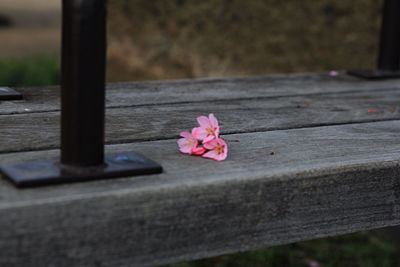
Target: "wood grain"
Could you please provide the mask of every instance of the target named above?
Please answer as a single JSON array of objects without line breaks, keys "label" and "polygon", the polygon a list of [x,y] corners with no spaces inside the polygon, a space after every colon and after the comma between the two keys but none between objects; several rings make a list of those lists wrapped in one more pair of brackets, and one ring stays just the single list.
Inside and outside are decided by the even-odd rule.
[{"label": "wood grain", "polygon": [[[310,239],[400,224],[400,116],[399,112],[400,92],[399,80],[366,81],[341,74],[337,78],[324,74],[277,75],[265,77],[209,79],[111,84],[107,93],[107,132],[108,152],[135,150],[161,163],[165,170],[164,174],[18,190],[4,180],[0,181],[0,266],[151,266],[224,254]],[[22,101],[0,101],[0,164],[30,160],[58,159],[59,150],[48,150],[59,147],[59,93],[56,87],[41,88],[19,88],[26,98]],[[227,162],[218,162],[182,155],[178,152],[175,138],[179,132],[195,126],[195,116],[214,112],[221,121],[224,137],[228,140],[230,152]]]},{"label": "wood grain", "polygon": [[[331,77],[326,73],[319,74],[294,74],[239,78],[220,78],[188,80],[124,83],[109,84],[107,92],[107,107],[113,107],[155,105],[176,103],[199,102],[225,100],[232,100],[265,97],[291,96],[315,94],[324,94],[345,92],[372,91],[384,89],[400,89],[399,80],[368,81],[348,76],[343,74],[336,77]],[[8,114],[59,111],[59,87],[40,87],[38,88],[17,88],[23,94],[25,99],[21,101],[0,102],[0,115]]]},{"label": "wood grain", "polygon": [[[287,97],[261,98],[253,99],[214,101],[203,103],[187,103],[170,105],[111,108],[107,110],[107,140],[108,144],[175,138],[181,131],[190,129],[196,125],[195,118],[199,115],[213,112],[220,120],[223,133],[241,133],[293,128],[312,127],[324,125],[400,119],[400,90],[394,89],[382,89],[371,92],[361,92],[326,94],[317,94]],[[2,128],[0,134],[0,153],[57,148],[59,144],[59,112],[47,112],[45,113],[20,114],[0,116],[0,124]]]},{"label": "wood grain", "polygon": [[[400,121],[379,122],[229,135],[225,136],[230,146],[230,157],[224,162],[217,162],[181,155],[177,150],[175,140],[156,141],[108,146],[107,151],[135,150],[161,163],[165,169],[164,174],[23,190],[17,190],[5,181],[0,181],[0,265],[5,266],[150,266],[172,262],[201,258],[263,247],[393,225],[400,223],[400,181]],[[46,151],[0,155],[0,163],[25,160],[57,157],[58,151]]]}]

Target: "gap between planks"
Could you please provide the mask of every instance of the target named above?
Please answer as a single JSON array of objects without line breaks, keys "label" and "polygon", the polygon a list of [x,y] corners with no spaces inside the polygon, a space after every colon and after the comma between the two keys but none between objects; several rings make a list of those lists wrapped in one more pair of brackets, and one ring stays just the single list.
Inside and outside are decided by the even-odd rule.
[{"label": "gap between planks", "polygon": [[[292,75],[283,75],[256,77],[188,80],[168,81],[153,81],[138,83],[117,83],[108,85],[106,106],[112,108],[164,104],[169,105],[176,103],[186,103],[208,101],[235,100],[249,98],[295,96],[313,94],[324,94],[354,91],[369,91],[398,88],[398,80],[382,81],[367,81],[344,75],[332,77],[326,74],[312,74]],[[1,102],[0,114],[18,114],[56,111],[60,110],[59,99],[59,87],[44,87],[42,88],[22,88],[18,89],[25,95],[26,100],[13,102]]]},{"label": "gap between planks", "polygon": [[[201,114],[214,113],[220,121],[224,134],[255,132],[297,128],[379,121],[400,119],[400,90],[384,91],[378,90],[373,92],[359,92],[346,95],[341,93],[329,95],[309,95],[298,97],[283,97],[278,99],[262,99],[229,101],[222,104],[214,102],[204,103],[179,104],[168,106],[135,107],[114,109],[108,110],[106,120],[106,142],[110,144],[174,138],[182,131],[191,129],[196,123],[195,118]],[[0,153],[49,149],[58,147],[59,141],[59,112],[38,114],[28,114],[9,116],[0,116],[0,124],[2,128],[0,135]],[[372,106],[374,112],[368,112]]]}]

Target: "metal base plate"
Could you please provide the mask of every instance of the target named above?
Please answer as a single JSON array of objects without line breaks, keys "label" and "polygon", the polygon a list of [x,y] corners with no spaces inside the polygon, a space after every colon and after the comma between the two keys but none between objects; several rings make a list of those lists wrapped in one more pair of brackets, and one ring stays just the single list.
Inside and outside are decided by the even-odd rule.
[{"label": "metal base plate", "polygon": [[56,162],[52,161],[46,161],[28,162],[9,165],[0,165],[0,170],[7,179],[20,188],[29,187],[75,182],[112,178],[140,175],[162,173],[162,168],[159,164],[133,152],[122,152],[124,153],[111,154],[106,156],[104,165],[95,167],[77,168],[67,166],[63,166]]},{"label": "metal base plate", "polygon": [[377,70],[351,70],[347,71],[347,74],[363,78],[368,79],[387,79],[400,78],[400,71],[395,71]]},{"label": "metal base plate", "polygon": [[23,95],[14,90],[10,88],[6,87],[0,87],[0,101],[3,100],[21,100]]}]

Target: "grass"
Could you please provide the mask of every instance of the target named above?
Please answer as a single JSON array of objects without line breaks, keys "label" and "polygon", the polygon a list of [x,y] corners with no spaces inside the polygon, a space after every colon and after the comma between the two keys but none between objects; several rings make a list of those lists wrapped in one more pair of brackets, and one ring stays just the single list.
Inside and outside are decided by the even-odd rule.
[{"label": "grass", "polygon": [[59,68],[59,63],[55,56],[43,55],[45,56],[35,56],[27,58],[9,59],[0,59],[0,86],[9,86],[13,87],[18,86],[39,86],[59,84],[60,78]]},{"label": "grass", "polygon": [[273,267],[277,266],[282,267],[334,267],[338,266],[345,267],[394,267],[400,264],[397,245],[381,236],[367,232],[362,232],[358,233],[339,237],[328,238],[298,243],[266,249],[223,256],[186,263],[174,264],[165,267],[245,267],[249,266],[254,267]]}]

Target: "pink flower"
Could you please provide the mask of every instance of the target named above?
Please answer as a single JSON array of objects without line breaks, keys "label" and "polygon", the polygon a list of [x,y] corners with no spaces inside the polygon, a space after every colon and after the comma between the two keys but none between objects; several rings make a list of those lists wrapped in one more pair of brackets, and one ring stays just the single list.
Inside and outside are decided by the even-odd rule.
[{"label": "pink flower", "polygon": [[184,138],[182,138],[177,141],[179,148],[182,153],[188,154],[192,154],[193,153],[193,149],[197,154],[198,140],[195,138],[194,138],[192,134],[188,132],[183,132],[179,135]]},{"label": "pink flower", "polygon": [[331,70],[330,72],[329,70],[329,76],[334,77],[335,77],[339,75],[339,72],[335,70]]},{"label": "pink flower", "polygon": [[194,138],[195,138],[206,143],[219,137],[220,128],[218,122],[216,118],[213,114],[209,114],[209,116],[208,117],[204,116],[200,116],[197,118],[198,124],[199,122],[200,127],[194,128],[192,132]]},{"label": "pink flower", "polygon": [[192,129],[192,132],[183,132],[179,135],[183,138],[181,138],[177,141],[179,148],[179,150],[183,153],[191,155],[201,156],[219,161],[225,160],[227,158],[228,148],[226,142],[221,138],[219,138],[220,128],[218,122],[216,118],[212,113],[208,117],[204,116],[199,116],[197,120],[200,126]]},{"label": "pink flower", "polygon": [[221,138],[217,138],[210,141],[206,143],[203,143],[205,149],[210,150],[202,156],[205,158],[208,158],[213,159],[218,161],[222,161],[226,159],[228,151],[228,147],[225,141]]}]

